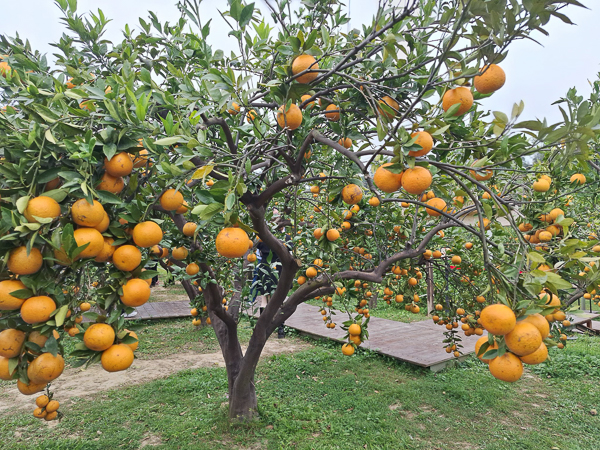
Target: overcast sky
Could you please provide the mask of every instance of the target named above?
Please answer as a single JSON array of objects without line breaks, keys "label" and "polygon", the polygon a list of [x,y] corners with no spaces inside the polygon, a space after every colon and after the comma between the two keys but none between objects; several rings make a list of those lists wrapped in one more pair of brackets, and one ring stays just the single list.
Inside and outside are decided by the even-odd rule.
[{"label": "overcast sky", "polygon": [[[600,1],[579,0],[591,9],[572,7],[564,11],[576,25],[568,25],[554,18],[546,28],[551,36],[538,33],[534,36],[543,46],[530,41],[521,41],[512,45],[508,58],[501,64],[507,74],[507,81],[503,89],[489,99],[484,100],[484,107],[510,113],[513,103],[522,100],[526,103],[522,118],[547,117],[550,122],[560,120],[560,114],[552,102],[565,95],[568,89],[574,86],[587,96],[590,91],[589,82],[595,80],[600,68],[600,54],[595,43],[600,42]],[[17,31],[22,38],[29,39],[33,47],[51,55],[53,48],[48,43],[57,42],[64,29],[59,21],[59,10],[51,0],[24,0],[24,3],[3,1],[0,17],[0,33],[13,36]],[[147,17],[146,11],[152,10],[164,21],[175,21],[179,16],[175,0],[78,0],[78,11],[85,12],[101,8],[107,17],[111,19],[106,37],[110,40],[119,41],[125,22],[138,29],[138,17]],[[212,46],[227,51],[235,48],[235,41],[227,36],[229,29],[218,14],[217,9],[226,9],[226,0],[204,0],[202,7],[204,23],[213,18],[210,39]],[[361,28],[361,24],[369,22],[373,15],[375,0],[351,0],[351,26]],[[266,14],[268,9],[262,0],[256,0],[256,5]]]}]

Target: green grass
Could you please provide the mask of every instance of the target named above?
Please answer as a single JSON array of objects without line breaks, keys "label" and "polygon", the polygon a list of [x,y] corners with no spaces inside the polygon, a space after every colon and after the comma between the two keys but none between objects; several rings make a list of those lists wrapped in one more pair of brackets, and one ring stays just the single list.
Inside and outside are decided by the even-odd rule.
[{"label": "green grass", "polygon": [[[274,356],[259,364],[257,382],[261,420],[248,426],[231,426],[227,420],[226,375],[223,369],[205,369],[181,372],[168,378],[143,385],[103,393],[92,399],[81,399],[64,410],[65,418],[56,427],[50,428],[26,414],[5,415],[0,433],[3,449],[138,449],[141,443],[149,441],[164,449],[281,449],[440,449],[450,448],[502,450],[525,449],[595,449],[600,438],[599,417],[589,413],[599,403],[600,377],[595,372],[586,377],[564,375],[549,378],[528,372],[518,383],[506,384],[492,378],[485,365],[473,358],[457,367],[435,374],[363,351],[350,358],[341,356],[338,346],[325,342],[316,342],[314,347],[297,353]],[[562,366],[582,367],[586,364],[577,358],[569,360],[567,355],[600,354],[597,338],[581,337],[565,351],[551,350],[552,358],[546,369],[555,371]]]},{"label": "green grass", "polygon": [[160,302],[182,300],[187,300],[188,298],[187,293],[178,280],[173,284],[165,284],[167,280],[167,273],[160,267],[158,267],[159,275],[159,286],[152,288],[151,295],[149,302]]}]

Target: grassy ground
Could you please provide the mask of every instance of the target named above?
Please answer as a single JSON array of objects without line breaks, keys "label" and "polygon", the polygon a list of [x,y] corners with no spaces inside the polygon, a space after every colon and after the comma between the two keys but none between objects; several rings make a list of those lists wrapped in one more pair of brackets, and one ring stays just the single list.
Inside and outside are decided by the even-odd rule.
[{"label": "grassy ground", "polygon": [[158,286],[152,288],[149,302],[159,302],[183,300],[188,299],[187,294],[185,290],[178,280],[173,284],[167,284],[168,279],[167,274],[161,267],[158,267],[159,275],[159,282]]},{"label": "grassy ground", "polygon": [[[146,445],[169,449],[278,449],[282,448],[303,449],[445,449],[449,448],[502,450],[525,449],[595,449],[600,438],[599,416],[591,415],[600,402],[600,349],[597,338],[581,336],[563,351],[552,350],[552,360],[529,371],[516,384],[504,384],[492,378],[484,364],[472,358],[458,367],[434,374],[364,351],[352,357],[343,357],[338,347],[327,342],[313,341],[314,347],[297,353],[274,356],[259,365],[257,384],[261,420],[249,426],[230,426],[226,418],[227,391],[225,370],[216,368],[181,372],[168,378],[139,386],[102,393],[79,401],[65,410],[65,418],[53,428],[23,413],[3,417],[0,435],[3,449],[136,449]],[[173,337],[165,328],[160,331],[148,331],[146,344],[150,355]]]}]

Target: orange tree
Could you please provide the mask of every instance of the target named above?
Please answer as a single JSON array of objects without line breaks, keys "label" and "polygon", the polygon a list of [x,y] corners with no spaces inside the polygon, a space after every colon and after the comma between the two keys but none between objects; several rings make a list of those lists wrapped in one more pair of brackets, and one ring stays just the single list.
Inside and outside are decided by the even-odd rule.
[{"label": "orange tree", "polygon": [[[349,20],[336,0],[307,0],[293,13],[282,0],[266,2],[273,26],[252,3],[231,0],[222,15],[240,49],[229,56],[207,44],[211,26],[200,21],[199,2],[180,2],[181,20],[167,25],[152,14],[136,34],[127,26],[122,41],[114,44],[103,38],[107,20],[101,11],[86,18],[77,15],[75,0],[58,0],[68,32],[55,44],[58,51],[53,66],[26,42],[2,36],[0,142],[3,153],[0,251],[5,255],[0,284],[1,334],[0,379],[16,379],[21,393],[38,393],[63,372],[65,335],[77,340],[74,354],[82,364],[100,361],[108,372],[129,368],[138,342],[132,326],[127,330],[123,314],[145,303],[150,295],[149,282],[157,262],[181,281],[194,307],[195,324],[212,323],[220,344],[228,372],[230,417],[247,420],[258,413],[254,377],[259,357],[269,336],[306,300],[322,297],[324,325],[335,328],[336,310],[344,312],[348,343],[341,349],[349,356],[368,335],[369,301],[379,289],[384,300],[404,302],[413,313],[420,310],[419,286],[425,260],[447,258],[463,270],[452,304],[442,305],[436,319],[448,328],[447,348],[460,354],[458,323],[463,322],[465,333],[490,333],[478,342],[478,354],[490,363],[491,374],[505,381],[517,381],[525,363],[535,364],[545,360],[551,327],[564,327],[560,296],[571,295],[572,283],[548,267],[548,258],[585,265],[579,239],[569,239],[572,222],[549,193],[551,184],[562,183],[575,156],[584,166],[588,142],[596,137],[599,105],[589,101],[555,126],[534,120],[516,123],[524,104],[516,104],[511,114],[485,112],[486,98],[502,87],[506,77],[500,65],[510,43],[545,25],[552,16],[567,20],[560,10],[572,1],[507,2],[474,0],[467,2],[410,1],[379,7],[372,22],[361,30],[342,31]],[[269,302],[256,322],[246,353],[242,352],[237,333],[238,320],[249,295],[255,258],[250,250],[260,240],[269,247],[275,280]],[[50,420],[60,415],[50,392],[39,398],[35,415]],[[526,166],[527,156],[540,152],[563,156],[559,165],[549,159],[539,167]]]}]

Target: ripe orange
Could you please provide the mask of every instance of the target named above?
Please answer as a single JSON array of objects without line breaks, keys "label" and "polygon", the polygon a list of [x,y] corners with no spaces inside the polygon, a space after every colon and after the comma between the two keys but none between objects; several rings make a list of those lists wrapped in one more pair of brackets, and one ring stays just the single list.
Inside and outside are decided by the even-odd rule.
[{"label": "ripe orange", "polygon": [[326,118],[331,121],[339,121],[340,117],[340,111],[338,106],[334,104],[330,104],[324,109],[327,111],[331,111],[325,113]]},{"label": "ripe orange", "polygon": [[88,203],[87,199],[79,199],[72,205],[71,210],[73,221],[78,225],[86,227],[96,227],[104,218],[105,210],[101,204],[95,200],[93,200],[93,204]]},{"label": "ripe orange", "polygon": [[29,255],[25,246],[20,246],[10,251],[10,252],[7,264],[9,271],[17,275],[28,275],[36,273],[41,269],[43,261],[42,255],[39,249],[33,247],[29,253]]},{"label": "ripe orange", "polygon": [[295,58],[292,64],[292,73],[294,76],[306,70],[309,71],[301,75],[294,79],[299,83],[303,84],[307,84],[315,80],[318,76],[318,72],[314,71],[319,69],[319,66],[314,57],[310,55],[304,54]]},{"label": "ripe orange", "polygon": [[503,304],[493,304],[495,305],[490,305],[483,309],[480,316],[481,325],[490,333],[496,335],[505,335],[511,332],[515,328],[516,322],[516,317],[513,311],[507,306]]},{"label": "ripe orange", "polygon": [[318,228],[314,230],[313,235],[316,239],[319,239],[323,236],[323,232],[321,228]]},{"label": "ripe orange", "polygon": [[338,230],[334,229],[329,229],[326,234],[326,236],[329,241],[333,241],[337,240],[340,236],[340,234]]},{"label": "ripe orange", "polygon": [[361,334],[361,326],[358,324],[351,324],[349,328],[348,329],[349,334],[352,335],[357,336]]},{"label": "ripe orange", "polygon": [[61,213],[60,205],[52,198],[44,196],[41,196],[30,199],[24,212],[23,213],[24,215],[30,223],[37,223],[38,221],[35,217],[46,219],[48,218],[55,219],[59,217]]},{"label": "ripe orange", "polygon": [[554,208],[548,214],[549,218],[553,220],[554,222],[560,215],[564,216],[565,214],[563,210],[559,208]]},{"label": "ripe orange", "polygon": [[116,194],[120,193],[124,188],[125,184],[122,177],[115,177],[111,175],[106,171],[102,176],[100,183],[97,185],[97,189],[107,191]]},{"label": "ripe orange", "polygon": [[[488,336],[482,337],[476,342],[475,347],[475,355],[483,362],[487,364],[492,360],[490,359],[485,359],[483,358],[483,354],[479,356],[479,351],[482,345],[488,342],[488,337],[486,337]],[[488,347],[486,351],[486,352],[498,348],[498,346],[496,342],[494,342],[494,344]]]},{"label": "ripe orange", "polygon": [[[301,102],[303,103],[308,100],[313,96],[307,94],[301,96]],[[315,105],[315,101],[313,100],[305,105],[304,108],[308,108],[313,106]]]},{"label": "ripe orange", "polygon": [[122,286],[123,294],[119,297],[124,305],[131,307],[137,307],[146,303],[150,297],[151,293],[150,287],[146,281],[138,278],[131,278]]},{"label": "ripe orange", "polygon": [[462,261],[461,257],[457,255],[453,255],[451,259],[451,262],[456,265],[459,265]]},{"label": "ripe orange", "polygon": [[339,139],[338,143],[347,149],[350,149],[352,146],[352,140],[348,138],[343,138]]},{"label": "ripe orange", "polygon": [[317,272],[316,268],[313,267],[309,267],[306,271],[305,273],[307,278],[313,278],[317,276]]},{"label": "ripe orange", "polygon": [[110,219],[107,213],[105,211],[102,221],[97,225],[91,228],[94,228],[101,233],[104,233],[108,228],[110,224]]},{"label": "ripe orange", "polygon": [[55,379],[62,374],[65,365],[63,357],[59,354],[55,356],[50,353],[43,353],[33,360],[29,365],[27,371],[27,375],[31,383],[38,384],[47,383]]},{"label": "ripe orange", "polygon": [[113,345],[102,353],[101,360],[102,367],[108,372],[115,372],[125,370],[130,367],[134,359],[134,354],[132,349],[127,344],[117,344]]},{"label": "ripe orange", "polygon": [[393,164],[391,163],[386,163],[379,167],[375,172],[373,179],[374,184],[382,191],[387,193],[391,193],[397,191],[402,186],[402,181],[403,173],[396,174],[384,168]]},{"label": "ripe orange", "polygon": [[103,250],[104,244],[104,239],[101,233],[96,228],[80,228],[75,230],[73,234],[78,247],[86,245],[88,246],[79,254],[77,258],[94,258]]},{"label": "ripe orange", "polygon": [[125,329],[124,331],[128,333],[129,333],[130,336],[136,339],[138,339],[138,342],[133,343],[129,344],[124,344],[127,345],[131,348],[132,351],[138,350],[137,349],[139,346],[139,340],[138,336],[135,332]]},{"label": "ripe orange", "polygon": [[[426,202],[426,204],[441,211],[445,212],[447,211],[447,207],[446,203],[443,199],[439,198],[432,198]],[[441,213],[435,210],[426,207],[426,211],[428,215],[436,217],[442,215]]]},{"label": "ripe orange", "polygon": [[277,117],[277,121],[278,125],[282,128],[287,128],[291,130],[295,130],[301,125],[303,117],[300,108],[295,104],[291,104],[288,109],[284,111],[284,105],[280,106],[278,110]]},{"label": "ripe orange", "polygon": [[[41,348],[43,348],[45,344],[49,337],[42,334],[38,331],[33,331],[29,334],[28,339],[28,341],[34,343],[40,347]],[[30,351],[35,354],[37,354],[31,350]],[[56,333],[55,337],[59,335]]]},{"label": "ripe orange", "polygon": [[132,245],[124,245],[119,247],[114,251],[113,256],[113,262],[116,267],[120,270],[128,272],[132,271],[138,267],[141,263],[142,257],[141,253],[139,249]]},{"label": "ripe orange", "polygon": [[22,289],[26,289],[25,285],[21,281],[20,280],[5,280],[0,282],[0,311],[8,311],[20,309],[25,300],[12,296],[11,293]]},{"label": "ripe orange", "polygon": [[145,167],[149,160],[149,152],[147,149],[143,148],[142,149],[138,151],[133,161],[133,167],[136,168]]},{"label": "ripe orange", "polygon": [[533,183],[532,188],[534,191],[539,192],[547,192],[550,188],[550,184],[544,179],[540,179]]},{"label": "ripe orange", "polygon": [[511,332],[505,335],[505,342],[510,351],[518,356],[526,356],[536,351],[542,342],[542,336],[536,326],[528,322],[520,321],[516,325]]},{"label": "ripe orange", "polygon": [[[249,111],[248,110],[246,117],[246,119],[248,123],[252,123],[257,117],[257,112],[253,109]],[[210,179],[208,183],[207,181],[207,185],[211,182],[214,184]],[[211,186],[212,186],[212,184],[208,185]]]},{"label": "ripe orange", "polygon": [[152,221],[146,221],[138,224],[134,227],[133,232],[133,239],[136,245],[143,248],[151,247],[155,245],[159,244],[163,237],[163,233],[161,228],[156,222]]},{"label": "ripe orange", "polygon": [[370,206],[375,207],[379,206],[380,205],[380,201],[377,197],[373,196],[375,197],[371,197],[368,202]]},{"label": "ripe orange", "polygon": [[422,150],[412,151],[409,152],[409,156],[415,156],[413,157],[423,156],[429,153],[433,146],[433,139],[430,133],[424,131],[419,132],[415,132],[411,134],[411,138],[417,137],[415,143],[417,145],[421,146]]},{"label": "ripe orange", "polygon": [[182,206],[184,201],[182,193],[173,189],[168,189],[161,195],[160,199],[160,203],[163,208],[168,211],[175,211]]},{"label": "ripe orange", "polygon": [[[478,181],[486,181],[493,177],[493,171],[488,169],[489,170],[482,170],[481,168],[477,168],[475,169],[471,169],[470,172],[471,176],[472,176]],[[474,161],[471,165],[472,166],[478,162]],[[482,174],[485,173],[485,175]]]},{"label": "ripe orange", "polygon": [[237,115],[238,114],[240,110],[240,106],[236,102],[232,102],[232,105],[231,103],[232,108],[227,110],[228,113],[233,115]]},{"label": "ripe orange", "polygon": [[497,64],[490,64],[483,67],[480,72],[483,75],[478,75],[474,77],[474,86],[477,91],[482,94],[487,94],[495,92],[504,85],[506,78],[505,72]]},{"label": "ripe orange", "polygon": [[34,417],[39,418],[41,419],[46,417],[47,416],[47,412],[40,407],[39,407],[34,410],[33,415]]},{"label": "ripe orange", "polygon": [[11,68],[7,62],[3,61],[1,61],[0,64],[0,76],[4,77],[5,78],[11,74]]},{"label": "ripe orange", "polygon": [[247,257],[247,261],[251,263],[255,262],[257,259],[257,258],[256,254],[252,253],[250,253]]},{"label": "ripe orange", "polygon": [[521,378],[523,371],[523,366],[521,361],[517,356],[507,351],[503,356],[495,357],[489,364],[490,373],[496,378],[506,382],[515,382]]},{"label": "ripe orange", "polygon": [[179,247],[172,250],[172,257],[177,260],[182,260],[186,259],[189,253],[188,249],[184,247]]},{"label": "ripe orange", "polygon": [[[377,110],[379,115],[384,117],[388,120],[393,119],[399,110],[399,105],[396,100],[388,96],[383,96],[378,102]],[[394,111],[392,112],[384,111],[381,107],[381,103],[386,105]]]},{"label": "ripe orange", "polygon": [[186,273],[191,276],[196,275],[199,271],[200,269],[197,263],[191,263],[187,265],[186,269]]},{"label": "ripe orange", "polygon": [[52,401],[49,401],[46,407],[46,412],[49,414],[54,412],[58,410],[60,406],[59,402],[55,400],[50,400]]},{"label": "ripe orange", "polygon": [[48,396],[44,395],[40,395],[42,396],[37,397],[35,402],[36,404],[39,408],[43,408],[47,406],[49,402],[50,401]]},{"label": "ripe orange", "polygon": [[55,178],[47,183],[46,184],[44,188],[44,190],[45,192],[53,190],[59,187],[62,183],[61,179],[58,177]]},{"label": "ripe orange", "polygon": [[429,170],[420,166],[416,166],[412,169],[407,169],[402,176],[402,186],[408,193],[418,195],[422,193],[430,187],[432,182],[432,176]]},{"label": "ripe orange", "polygon": [[31,297],[25,301],[21,307],[20,314],[21,312],[21,317],[26,323],[33,324],[45,322],[49,320],[52,313],[56,308],[56,303],[49,296],[37,296],[35,297]]},{"label": "ripe orange", "polygon": [[302,276],[300,276],[299,278],[298,276],[297,283],[300,285],[304,285],[302,284],[306,283],[306,277]]},{"label": "ripe orange", "polygon": [[196,230],[197,226],[197,224],[193,222],[187,222],[183,227],[182,231],[184,235],[188,237],[192,237],[194,234]]},{"label": "ripe orange", "polygon": [[586,179],[585,175],[581,174],[577,173],[579,174],[575,174],[570,177],[570,183],[574,183],[577,185],[582,185],[586,183]]},{"label": "ripe orange", "polygon": [[130,175],[133,169],[133,162],[130,155],[126,152],[121,152],[116,154],[109,160],[105,157],[104,165],[106,172],[115,177],[121,177]]},{"label": "ripe orange", "polygon": [[95,262],[105,262],[109,261],[112,257],[117,247],[113,246],[114,240],[113,238],[105,237],[103,239],[103,245],[102,249],[95,258]]},{"label": "ripe orange", "polygon": [[343,188],[341,193],[342,199],[346,204],[352,205],[356,204],[360,202],[363,196],[363,192],[361,188],[355,184],[348,184]]},{"label": "ripe orange", "polygon": [[83,342],[88,349],[95,351],[103,351],[109,348],[114,342],[116,336],[113,327],[107,324],[101,323],[95,323],[88,327],[83,336]]},{"label": "ripe orange", "polygon": [[216,249],[219,254],[227,258],[234,258],[241,257],[248,251],[248,242],[249,238],[247,234],[243,229],[235,227],[228,227],[221,230],[217,236],[216,241]]},{"label": "ripe orange", "polygon": [[351,356],[355,353],[355,349],[353,345],[348,343],[347,343],[342,346],[342,353],[346,356]]},{"label": "ripe orange", "polygon": [[442,107],[444,111],[448,111],[451,106],[455,104],[460,104],[458,111],[453,115],[458,116],[462,115],[470,109],[473,104],[473,96],[471,92],[468,88],[464,87],[459,87],[452,89],[448,90],[444,95],[442,101]]},{"label": "ripe orange", "polygon": [[44,382],[40,383],[35,383],[31,382],[28,384],[23,383],[21,380],[17,380],[17,386],[18,390],[24,395],[32,395],[39,392],[43,391],[48,384]]},{"label": "ripe orange", "polygon": [[21,350],[26,337],[25,332],[18,330],[9,328],[4,330],[5,331],[0,332],[0,356],[7,358],[13,358],[18,356],[21,354]]},{"label": "ripe orange", "polygon": [[522,356],[520,357],[521,361],[527,364],[534,365],[539,364],[543,362],[547,359],[548,355],[548,351],[546,345],[542,342],[538,348],[538,349],[528,355]]}]

